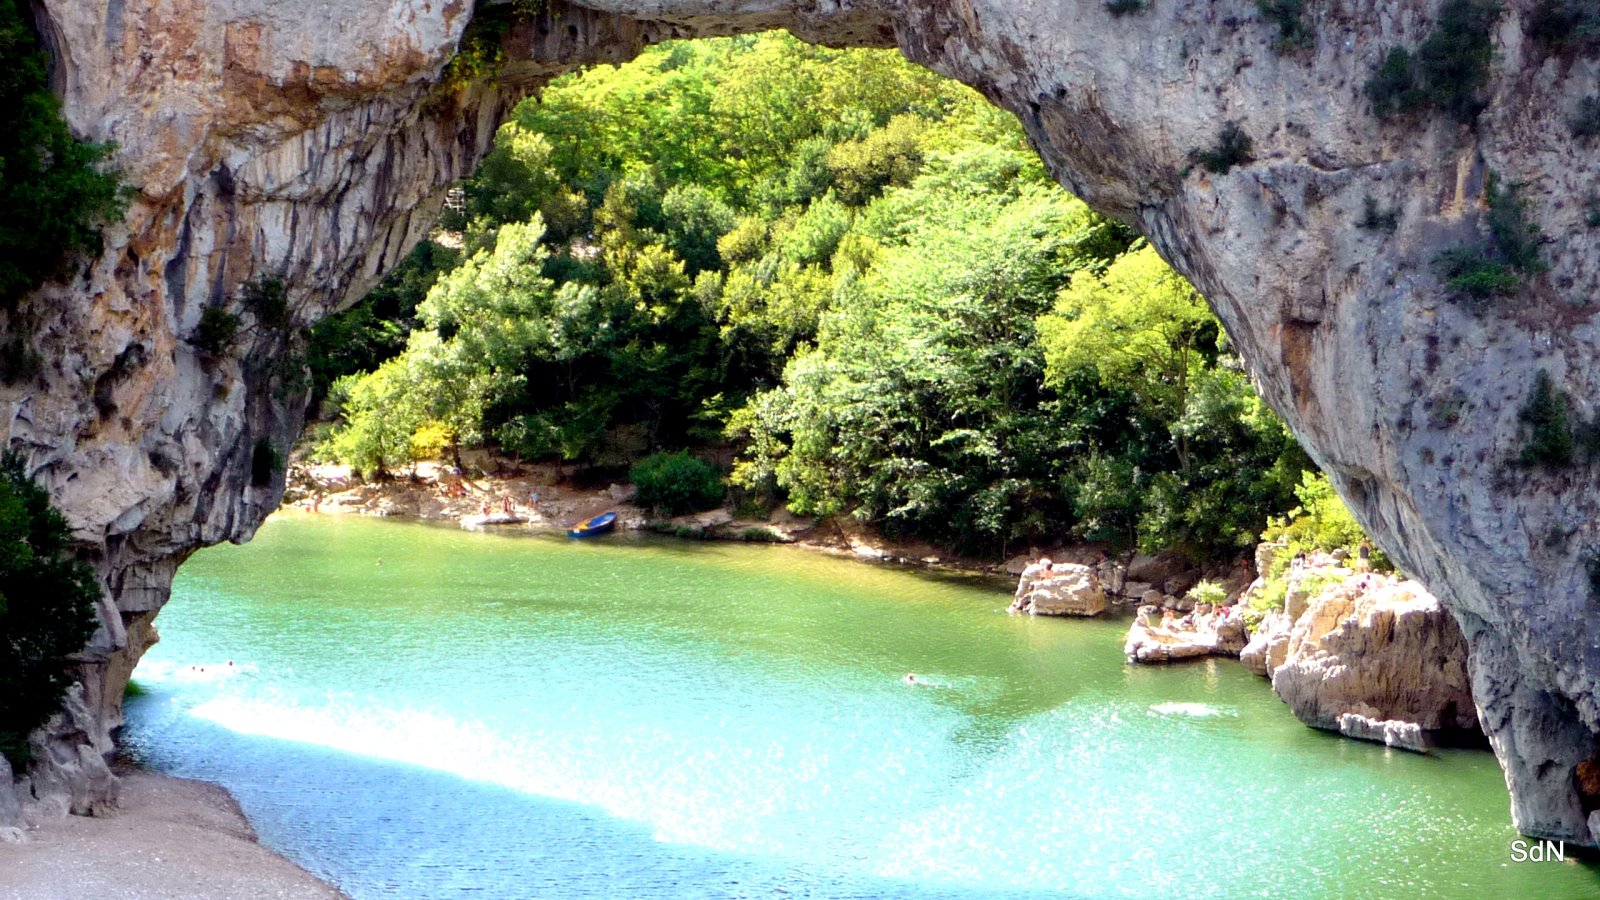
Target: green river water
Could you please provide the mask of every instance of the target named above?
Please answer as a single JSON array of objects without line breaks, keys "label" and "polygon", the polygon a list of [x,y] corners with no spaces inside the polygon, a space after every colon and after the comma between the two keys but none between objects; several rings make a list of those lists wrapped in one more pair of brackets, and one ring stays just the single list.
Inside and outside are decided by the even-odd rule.
[{"label": "green river water", "polygon": [[[1596,869],[1571,863],[1513,863],[1506,789],[1490,753],[1463,750],[1422,757],[1332,737],[1300,726],[1265,683],[1229,660],[1153,669],[1126,665],[1119,652],[1126,623],[1009,617],[1004,584],[920,574],[784,548],[616,537],[594,541],[475,534],[425,525],[279,513],[249,546],[210,548],[186,563],[159,623],[163,638],[134,675],[146,692],[130,701],[127,744],[154,769],[221,782],[236,794],[267,843],[359,898],[905,896],[1585,897],[1600,893]],[[930,685],[905,686],[907,671]]]}]

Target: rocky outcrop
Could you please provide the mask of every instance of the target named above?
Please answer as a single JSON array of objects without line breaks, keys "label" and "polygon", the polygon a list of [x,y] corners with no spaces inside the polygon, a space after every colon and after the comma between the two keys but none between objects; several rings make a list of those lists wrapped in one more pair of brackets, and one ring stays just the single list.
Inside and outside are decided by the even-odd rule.
[{"label": "rocky outcrop", "polygon": [[1242,619],[1231,613],[1225,617],[1209,612],[1186,624],[1176,623],[1162,624],[1156,620],[1157,611],[1153,606],[1142,608],[1131,625],[1124,646],[1124,654],[1129,662],[1150,664],[1171,662],[1206,656],[1237,657],[1246,644],[1246,630]]},{"label": "rocky outcrop", "polygon": [[1289,631],[1282,663],[1270,669],[1273,689],[1308,726],[1415,750],[1424,749],[1432,740],[1476,733],[1478,722],[1467,671],[1468,648],[1453,618],[1434,597],[1413,582],[1397,581],[1379,576],[1359,576],[1321,590]]},{"label": "rocky outcrop", "polygon": [[[160,608],[176,567],[196,546],[247,538],[281,493],[281,475],[252,480],[252,455],[287,445],[302,423],[301,328],[371,286],[426,230],[446,186],[476,165],[509,104],[551,75],[589,62],[624,59],[650,40],[781,27],[834,44],[897,45],[911,58],[967,82],[1019,116],[1055,176],[1096,208],[1131,222],[1209,298],[1261,388],[1389,556],[1438,594],[1463,627],[1483,724],[1507,773],[1516,825],[1529,834],[1596,843],[1573,772],[1600,749],[1600,626],[1586,561],[1600,542],[1600,470],[1590,464],[1510,470],[1527,435],[1519,412],[1541,370],[1566,391],[1574,419],[1594,417],[1600,232],[1586,227],[1585,199],[1600,180],[1600,155],[1565,120],[1594,89],[1598,63],[1582,49],[1542,47],[1523,28],[1536,0],[1506,0],[1492,30],[1494,57],[1481,111],[1468,123],[1428,111],[1381,122],[1361,88],[1392,46],[1416,47],[1434,26],[1440,0],[1306,4],[1307,47],[1286,48],[1254,2],[1174,0],[1114,18],[1098,3],[1059,5],[1000,0],[554,0],[513,16],[502,40],[508,62],[493,80],[458,84],[440,75],[471,20],[504,3],[462,0],[329,0],[309,16],[302,0],[32,0],[57,62],[54,78],[75,131],[118,144],[117,159],[137,193],[124,223],[108,231],[102,253],[4,319],[48,360],[40,374],[0,388],[5,434],[59,501],[107,587],[100,635],[81,657],[85,702],[108,730],[120,688],[107,674],[133,656],[127,624]],[[1468,303],[1443,284],[1434,260],[1445,250],[1484,243],[1489,174],[1521,187],[1527,220],[1541,229],[1543,270],[1508,297]],[[206,353],[190,341],[203,310],[220,305],[242,313],[246,328],[224,353]],[[289,327],[259,321],[239,300],[244,283],[281,278],[292,303]],[[1251,142],[1239,163],[1217,173],[1191,162],[1232,121]]]},{"label": "rocky outcrop", "polygon": [[1269,677],[1286,659],[1290,632],[1294,623],[1283,610],[1272,610],[1265,615],[1250,636],[1246,645],[1240,652],[1240,661],[1247,669],[1260,676]]},{"label": "rocky outcrop", "polygon": [[1095,570],[1087,566],[1070,563],[1050,563],[1046,562],[1028,567],[1021,575],[1010,612],[1036,615],[1093,617],[1105,612],[1107,604],[1106,593]]}]

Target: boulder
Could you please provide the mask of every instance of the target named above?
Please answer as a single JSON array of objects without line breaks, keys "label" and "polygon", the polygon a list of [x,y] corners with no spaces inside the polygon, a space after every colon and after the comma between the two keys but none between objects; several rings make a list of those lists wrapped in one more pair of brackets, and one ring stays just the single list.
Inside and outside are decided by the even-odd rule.
[{"label": "boulder", "polygon": [[1079,616],[1095,616],[1104,612],[1107,603],[1106,594],[1095,571],[1091,567],[1070,563],[1057,563],[1051,566],[1030,566],[1021,577],[1011,610],[1036,615]]},{"label": "boulder", "polygon": [[[1475,732],[1479,725],[1467,670],[1467,646],[1455,619],[1417,583],[1372,576],[1361,576],[1323,590],[1296,621],[1288,635],[1283,664],[1270,669],[1273,688],[1299,719],[1310,726],[1401,746],[1421,746],[1423,741],[1388,723],[1414,723],[1424,737]],[[1340,720],[1350,712],[1370,722]]]},{"label": "boulder", "polygon": [[1248,669],[1258,675],[1270,678],[1272,672],[1283,664],[1286,656],[1292,622],[1282,610],[1272,610],[1265,615],[1240,653],[1240,661]]},{"label": "boulder", "polygon": [[1124,654],[1129,662],[1150,664],[1170,662],[1204,656],[1237,656],[1246,643],[1243,622],[1236,615],[1220,620],[1205,619],[1197,628],[1163,628],[1153,616],[1141,613],[1131,625],[1124,646]]}]

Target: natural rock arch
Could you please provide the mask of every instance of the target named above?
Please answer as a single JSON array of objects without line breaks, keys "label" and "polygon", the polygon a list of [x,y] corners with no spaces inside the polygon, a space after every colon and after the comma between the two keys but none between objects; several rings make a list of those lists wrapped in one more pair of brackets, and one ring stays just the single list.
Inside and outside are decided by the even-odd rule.
[{"label": "natural rock arch", "polygon": [[[48,364],[36,379],[0,387],[6,433],[61,504],[107,583],[102,632],[83,656],[84,701],[48,735],[38,783],[73,790],[74,806],[93,807],[106,790],[89,776],[120,715],[120,693],[180,562],[203,544],[246,539],[281,496],[282,483],[251,484],[251,457],[261,442],[282,448],[299,432],[304,388],[293,360],[301,337],[250,319],[233,348],[209,355],[189,342],[206,306],[239,307],[240,286],[260,276],[284,279],[298,326],[356,298],[425,234],[446,187],[472,170],[513,101],[552,75],[591,62],[624,60],[655,40],[787,27],[809,40],[900,48],[909,58],[967,82],[1019,116],[1056,178],[1096,208],[1134,223],[1211,300],[1261,387],[1388,553],[1444,599],[1467,633],[1480,718],[1507,773],[1517,826],[1526,833],[1597,843],[1600,802],[1577,775],[1600,749],[1600,626],[1586,561],[1600,542],[1595,467],[1518,468],[1522,408],[1539,369],[1550,373],[1585,419],[1600,383],[1593,298],[1600,294],[1600,232],[1586,229],[1582,198],[1600,185],[1600,153],[1568,130],[1565,116],[1595,84],[1597,60],[1543,54],[1524,36],[1523,21],[1537,0],[1509,0],[1495,26],[1489,105],[1471,126],[1427,114],[1390,124],[1373,117],[1361,88],[1390,46],[1419,44],[1438,12],[1433,0],[1329,0],[1307,10],[1312,46],[1284,54],[1251,0],[1159,0],[1114,19],[1099,0],[516,0],[499,81],[440,85],[438,76],[474,15],[512,1],[341,0],[112,0],[32,0],[58,64],[54,77],[78,133],[119,143],[117,159],[139,192],[124,223],[108,231],[105,250],[70,281],[41,289],[5,327],[27,330]],[[1476,306],[1452,302],[1430,263],[1442,250],[1477,239],[1489,171],[1523,187],[1549,269],[1514,297]],[[1191,168],[1189,158],[1232,120],[1254,139],[1253,160],[1218,175]],[[1368,196],[1399,215],[1394,232],[1356,228]]]}]

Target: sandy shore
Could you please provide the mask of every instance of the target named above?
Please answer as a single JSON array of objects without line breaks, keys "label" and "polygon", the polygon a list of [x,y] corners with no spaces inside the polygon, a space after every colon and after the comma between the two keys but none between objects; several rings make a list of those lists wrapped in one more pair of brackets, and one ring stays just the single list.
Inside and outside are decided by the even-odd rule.
[{"label": "sandy shore", "polygon": [[46,820],[21,844],[0,844],[0,900],[263,900],[269,898],[336,900],[346,896],[262,845],[233,797],[218,785],[133,770],[122,771],[122,799],[119,814],[104,818],[63,817]]}]

